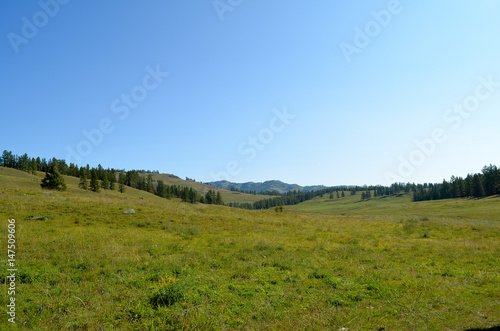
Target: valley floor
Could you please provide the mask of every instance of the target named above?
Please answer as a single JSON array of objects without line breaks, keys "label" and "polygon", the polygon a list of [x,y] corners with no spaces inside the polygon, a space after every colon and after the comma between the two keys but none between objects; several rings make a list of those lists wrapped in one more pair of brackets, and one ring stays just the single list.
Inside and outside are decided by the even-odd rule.
[{"label": "valley floor", "polygon": [[[0,168],[0,205],[0,246],[7,247],[8,219],[16,219],[16,329],[53,330],[165,330],[172,329],[199,330],[269,329],[354,330],[462,330],[500,326],[500,197],[477,200],[449,200],[412,203],[407,195],[360,202],[357,196],[333,200],[318,198],[299,205],[285,207],[285,212],[239,210],[221,206],[193,205],[164,199],[129,188],[124,194],[114,191],[94,193],[77,189],[78,178],[65,177],[68,191],[47,193],[40,189],[41,174],[36,176],[11,169]],[[5,248],[0,258],[2,280],[6,280],[8,258]],[[0,299],[0,305],[6,307],[9,297],[6,283]],[[0,325],[2,330],[9,328],[8,315],[2,314]],[[126,215],[122,211],[133,208],[136,214]]]}]

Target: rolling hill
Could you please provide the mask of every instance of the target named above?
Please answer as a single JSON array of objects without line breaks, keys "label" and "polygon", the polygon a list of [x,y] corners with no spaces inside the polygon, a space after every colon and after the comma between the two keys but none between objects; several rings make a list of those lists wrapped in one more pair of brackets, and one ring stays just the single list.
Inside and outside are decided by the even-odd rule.
[{"label": "rolling hill", "polygon": [[[250,194],[234,191],[230,191],[224,188],[221,188],[210,184],[206,184],[197,182],[190,180],[184,180],[174,175],[170,174],[152,174],[153,180],[163,180],[165,184],[170,185],[178,185],[184,187],[192,188],[197,191],[201,194],[206,194],[210,190],[217,190],[220,192],[225,203],[252,203],[260,200],[270,198],[266,195],[258,195]],[[141,173],[142,177],[148,175],[147,173]]]}]

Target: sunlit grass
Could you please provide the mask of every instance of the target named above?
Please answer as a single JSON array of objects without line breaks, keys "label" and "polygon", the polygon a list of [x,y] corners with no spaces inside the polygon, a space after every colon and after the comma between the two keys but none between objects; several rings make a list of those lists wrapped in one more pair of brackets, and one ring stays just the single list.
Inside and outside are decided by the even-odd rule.
[{"label": "sunlit grass", "polygon": [[[37,181],[42,177],[0,167],[0,197],[1,245],[5,247],[7,219],[16,218],[18,227],[17,325],[23,328],[42,330],[80,330],[113,329],[128,330],[203,329],[281,329],[418,330],[459,330],[500,325],[500,259],[500,199],[442,201],[413,204],[408,197],[389,198],[383,202],[357,202],[358,197],[348,197],[332,209],[334,202],[312,200],[303,205],[286,207],[283,214],[272,211],[247,211],[218,206],[194,205],[162,199],[141,191],[130,189],[124,194],[108,191],[99,194],[78,190],[78,179],[66,177],[68,191],[44,194]],[[153,304],[163,279],[166,286],[175,284],[175,289],[163,295],[176,298],[169,304]],[[137,214],[123,215],[122,211],[134,208]],[[9,298],[4,291],[0,303],[4,306]],[[5,253],[0,260],[5,267]],[[7,325],[5,315],[0,325]],[[0,270],[5,279],[6,267]]]}]

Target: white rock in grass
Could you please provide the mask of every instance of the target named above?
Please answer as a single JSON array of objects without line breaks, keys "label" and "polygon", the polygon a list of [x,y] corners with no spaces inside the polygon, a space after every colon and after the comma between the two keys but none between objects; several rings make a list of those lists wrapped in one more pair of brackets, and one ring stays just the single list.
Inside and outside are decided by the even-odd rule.
[{"label": "white rock in grass", "polygon": [[135,214],[135,210],[133,209],[128,209],[130,210],[123,211],[123,214]]}]

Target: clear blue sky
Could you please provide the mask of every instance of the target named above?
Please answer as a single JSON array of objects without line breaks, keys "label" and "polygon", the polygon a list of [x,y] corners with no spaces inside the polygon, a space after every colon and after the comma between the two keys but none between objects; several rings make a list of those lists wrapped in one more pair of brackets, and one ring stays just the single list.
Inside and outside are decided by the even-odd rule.
[{"label": "clear blue sky", "polygon": [[[500,41],[500,3],[493,0],[463,1],[308,1],[220,0],[216,9],[213,1],[70,1],[42,0],[37,1],[2,1],[0,5],[0,81],[2,121],[0,149],[33,156],[65,158],[70,162],[77,161],[67,150],[80,151],[78,164],[131,169],[153,169],[203,181],[212,181],[224,170],[231,181],[240,182],[275,179],[303,185],[386,184],[391,177],[412,182],[437,182],[450,176],[478,172],[486,164],[500,164]],[[288,118],[281,119],[275,114],[286,111]],[[94,134],[91,139],[83,135],[85,130]],[[466,110],[452,107],[466,103]],[[435,142],[429,143],[436,129]]]}]

